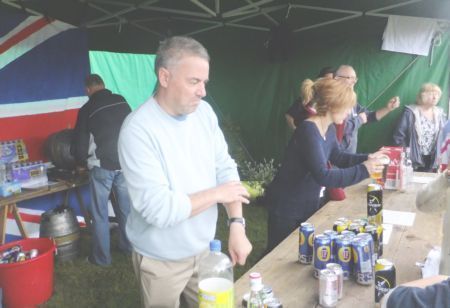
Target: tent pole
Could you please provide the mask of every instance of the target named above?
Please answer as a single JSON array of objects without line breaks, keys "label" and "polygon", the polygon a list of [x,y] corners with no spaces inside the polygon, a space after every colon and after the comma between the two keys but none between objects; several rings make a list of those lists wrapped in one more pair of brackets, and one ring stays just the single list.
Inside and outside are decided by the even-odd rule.
[{"label": "tent pole", "polygon": [[186,36],[189,36],[200,33],[204,32],[221,27],[223,27],[223,23],[219,24],[205,28],[191,32],[183,34]]},{"label": "tent pole", "polygon": [[215,12],[205,5],[198,0],[190,0],[191,2],[199,7],[211,15],[211,16],[216,17],[217,17],[217,14]]},{"label": "tent pole", "polygon": [[307,9],[312,10],[318,11],[333,12],[337,13],[354,14],[358,14],[362,15],[362,12],[358,11],[346,10],[330,8],[326,8],[322,7],[305,5],[294,4],[290,4],[291,8]]},{"label": "tent pole", "polygon": [[254,26],[239,24],[233,23],[229,22],[231,23],[225,23],[225,26],[227,26],[239,28],[249,29],[254,30],[267,31],[267,32],[271,30],[269,28]]},{"label": "tent pole", "polygon": [[[271,22],[276,26],[279,26],[279,23],[267,13],[264,13],[263,11],[262,15],[263,15]],[[253,6],[254,6],[255,9],[260,9],[260,7],[259,7],[250,0],[246,0],[246,2]]]},{"label": "tent pole", "polygon": [[253,9],[256,7],[257,11],[263,9],[259,6],[275,1],[273,0],[260,0],[260,1],[243,6],[239,8],[228,11],[222,14],[223,17],[225,18],[235,16],[234,13],[239,13],[243,11],[245,11],[249,9]]},{"label": "tent pole", "polygon": [[358,13],[351,16],[347,16],[342,18],[340,18],[325,22],[313,25],[304,27],[294,30],[293,31],[294,33],[304,31],[311,29],[320,27],[331,24],[341,22],[347,20],[353,19],[362,16],[362,13]]},{"label": "tent pole", "polygon": [[165,8],[152,6],[143,6],[139,8],[152,11],[166,12],[169,13],[173,13],[182,15],[186,15],[198,17],[211,18],[211,15],[203,13],[196,12],[190,11],[181,10]]},{"label": "tent pole", "polygon": [[378,12],[394,8],[401,7],[407,5],[413,4],[415,3],[422,2],[422,0],[410,0],[405,2],[404,2],[388,6],[384,7],[383,7],[366,12],[366,15],[372,16],[376,16],[374,15],[371,14],[379,13]]},{"label": "tent pole", "polygon": [[219,14],[220,12],[220,0],[215,0],[215,10],[216,14]]},{"label": "tent pole", "polygon": [[0,2],[15,8],[22,9],[20,10],[24,9],[27,12],[31,14],[40,16],[44,16],[44,14],[34,10],[26,8],[26,7],[24,8],[21,6],[17,4],[12,2],[12,1],[5,0],[1,0]]},{"label": "tent pole", "polygon": [[[124,2],[115,1],[107,0],[89,0],[90,3],[94,3],[93,2],[97,3],[113,5],[117,6],[128,7],[133,7],[134,5],[135,4]],[[87,2],[87,0],[78,0],[81,2]]]},{"label": "tent pole", "polygon": [[[106,16],[101,17],[97,19],[92,20],[86,23],[86,25],[89,25],[98,23],[109,19],[114,17],[118,17],[138,9],[141,5],[147,5],[152,4],[159,1],[160,0],[150,0],[136,6],[130,7],[127,8],[116,12]],[[96,9],[100,8],[97,6],[95,6]],[[89,3],[88,3],[88,5],[93,5]]]},{"label": "tent pole", "polygon": [[268,13],[282,9],[287,7],[287,5],[286,5],[282,4],[284,5],[279,5],[261,9],[259,12],[246,16],[235,19],[230,21],[231,23],[235,23],[240,21],[252,18],[260,15],[264,13]]}]

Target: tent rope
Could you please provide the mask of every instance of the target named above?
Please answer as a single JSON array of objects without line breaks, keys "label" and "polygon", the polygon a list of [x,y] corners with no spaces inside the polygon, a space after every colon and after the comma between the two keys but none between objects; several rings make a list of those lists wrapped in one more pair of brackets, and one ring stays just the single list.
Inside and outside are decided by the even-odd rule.
[{"label": "tent rope", "polygon": [[411,62],[404,68],[402,70],[384,89],[373,99],[365,106],[369,107],[370,106],[376,101],[393,85],[409,68],[419,59],[417,55],[415,55]]}]

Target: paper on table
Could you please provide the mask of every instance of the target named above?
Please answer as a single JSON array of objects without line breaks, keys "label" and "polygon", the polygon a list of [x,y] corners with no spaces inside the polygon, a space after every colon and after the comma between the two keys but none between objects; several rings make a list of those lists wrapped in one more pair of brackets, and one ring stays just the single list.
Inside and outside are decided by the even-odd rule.
[{"label": "paper on table", "polygon": [[387,210],[383,210],[383,222],[387,224],[391,224],[407,226],[412,226],[414,222],[416,214],[412,212],[399,211]]},{"label": "paper on table", "polygon": [[393,225],[391,224],[387,224],[383,223],[383,245],[387,245],[389,243],[390,237],[392,233]]},{"label": "paper on table", "polygon": [[417,176],[413,176],[412,181],[413,183],[417,183],[426,184],[430,182],[435,178],[433,177],[427,177]]}]

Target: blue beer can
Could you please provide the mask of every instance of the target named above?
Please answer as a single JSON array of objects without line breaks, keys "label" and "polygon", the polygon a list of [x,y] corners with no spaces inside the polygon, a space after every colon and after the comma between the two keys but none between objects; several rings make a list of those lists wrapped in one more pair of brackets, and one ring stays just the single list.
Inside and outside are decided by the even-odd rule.
[{"label": "blue beer can", "polygon": [[338,235],[335,240],[336,255],[335,259],[335,263],[339,264],[342,268],[343,272],[344,280],[348,280],[350,278],[352,271],[352,246],[351,244],[352,238],[347,236],[342,235]]},{"label": "blue beer can", "polygon": [[315,229],[313,224],[305,222],[300,225],[299,230],[299,254],[298,259],[301,264],[311,264],[313,257],[313,251],[314,233]]},{"label": "blue beer can", "polygon": [[347,230],[345,230],[341,232],[341,235],[348,237],[353,238],[356,236],[354,232]]},{"label": "blue beer can", "polygon": [[375,244],[372,236],[370,233],[362,232],[364,233],[360,233],[355,237],[359,237],[364,238],[369,242],[370,248],[371,258],[372,262],[372,266],[375,266],[375,261],[376,263],[377,256],[375,248]]},{"label": "blue beer can", "polygon": [[18,253],[22,251],[22,247],[18,245],[15,245],[1,252],[0,255],[1,258],[8,258],[13,255],[15,256]]},{"label": "blue beer can", "polygon": [[363,236],[359,237],[355,237],[352,241],[353,267],[353,271],[355,275],[355,279],[358,284],[365,285],[370,285],[374,282],[374,278],[371,249],[369,240]]},{"label": "blue beer can", "polygon": [[321,270],[326,268],[326,264],[330,262],[331,258],[332,250],[332,242],[329,236],[323,234],[315,235],[314,242],[314,276],[318,279]]},{"label": "blue beer can", "polygon": [[322,233],[327,236],[331,239],[332,250],[331,248],[331,257],[330,262],[335,263],[336,259],[335,257],[336,255],[335,240],[339,233],[333,230],[326,230]]}]

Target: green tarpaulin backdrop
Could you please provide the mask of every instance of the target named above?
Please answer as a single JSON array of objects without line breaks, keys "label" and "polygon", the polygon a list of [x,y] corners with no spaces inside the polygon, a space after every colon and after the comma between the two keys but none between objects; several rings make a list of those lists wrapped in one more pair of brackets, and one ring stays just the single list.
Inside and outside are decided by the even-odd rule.
[{"label": "green tarpaulin backdrop", "polygon": [[102,77],[108,89],[125,97],[133,110],[144,102],[152,93],[156,82],[156,76],[153,72],[155,55],[130,54],[95,51],[90,51],[89,54],[91,73],[97,73]]},{"label": "green tarpaulin backdrop", "polygon": [[[427,57],[381,51],[381,35],[363,36],[354,35],[350,38],[311,44],[302,44],[298,42],[293,56],[287,61],[275,63],[268,61],[267,52],[258,39],[243,35],[229,39],[228,29],[223,29],[212,35],[198,38],[209,50],[211,57],[210,81],[206,100],[210,102],[220,117],[227,116],[239,128],[243,142],[253,157],[258,160],[264,157],[280,159],[288,139],[291,133],[285,123],[284,114],[297,96],[300,83],[304,78],[314,78],[322,67],[348,64],[354,66],[359,78],[356,88],[359,102],[375,110],[384,106],[390,97],[400,95],[402,105],[413,103],[422,83],[432,82],[441,86],[443,94],[439,105],[448,111],[449,65],[449,37],[445,35],[440,45],[435,47],[431,56]],[[145,101],[152,92],[155,81],[153,70],[154,55],[121,54],[101,52],[90,52],[91,72],[96,72],[103,76],[108,88],[125,96],[133,108]],[[360,129],[359,140],[359,151],[365,152],[374,151],[382,145],[390,143],[393,127],[403,108],[399,108],[378,123],[367,125]]]}]

